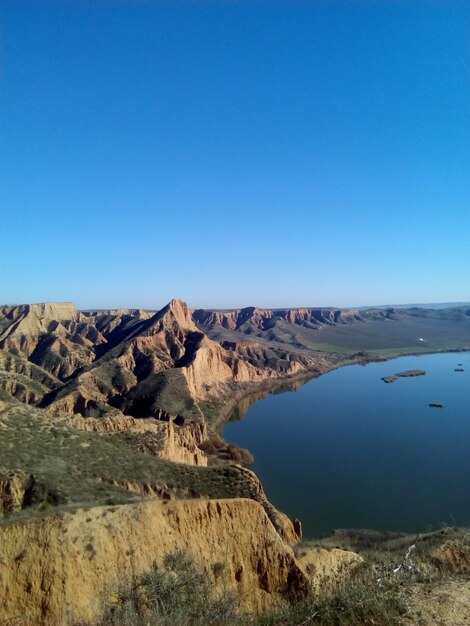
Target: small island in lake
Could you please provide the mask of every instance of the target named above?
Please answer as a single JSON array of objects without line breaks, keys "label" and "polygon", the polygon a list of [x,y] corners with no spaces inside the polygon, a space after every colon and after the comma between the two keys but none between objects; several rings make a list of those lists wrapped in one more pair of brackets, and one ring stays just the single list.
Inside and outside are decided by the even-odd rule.
[{"label": "small island in lake", "polygon": [[396,373],[393,375],[382,377],[382,380],[386,383],[391,383],[395,381],[399,378],[410,377],[422,376],[426,374],[426,370],[415,369],[411,370],[408,370]]}]

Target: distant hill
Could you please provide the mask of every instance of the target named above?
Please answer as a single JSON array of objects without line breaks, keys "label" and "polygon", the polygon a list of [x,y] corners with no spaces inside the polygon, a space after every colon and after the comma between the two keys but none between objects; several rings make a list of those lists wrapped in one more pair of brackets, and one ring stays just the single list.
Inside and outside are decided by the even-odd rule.
[{"label": "distant hill", "polygon": [[398,308],[402,309],[415,308],[434,309],[436,310],[459,307],[466,306],[470,306],[470,302],[445,302],[443,303],[424,303],[418,304],[397,304],[381,305],[371,306],[357,307],[359,310],[363,310],[371,308]]},{"label": "distant hill", "polygon": [[262,309],[251,307],[230,311],[195,310],[193,315],[200,328],[214,340],[224,345],[236,344],[248,338],[282,349],[317,353],[321,351],[351,356],[359,352],[367,352],[369,357],[383,357],[414,352],[470,349],[470,305],[450,308],[421,308],[379,307],[363,309],[315,308],[283,309]]}]

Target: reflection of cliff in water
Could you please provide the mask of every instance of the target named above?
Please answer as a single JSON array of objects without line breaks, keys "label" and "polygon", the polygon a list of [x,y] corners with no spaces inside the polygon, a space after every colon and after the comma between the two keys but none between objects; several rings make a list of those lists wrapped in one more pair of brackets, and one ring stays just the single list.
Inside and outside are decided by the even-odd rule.
[{"label": "reflection of cliff in water", "polygon": [[228,422],[240,420],[244,418],[248,410],[253,404],[271,394],[275,395],[287,392],[296,391],[306,383],[309,379],[305,378],[282,382],[277,384],[272,388],[254,392],[240,399],[235,406],[228,419]]}]

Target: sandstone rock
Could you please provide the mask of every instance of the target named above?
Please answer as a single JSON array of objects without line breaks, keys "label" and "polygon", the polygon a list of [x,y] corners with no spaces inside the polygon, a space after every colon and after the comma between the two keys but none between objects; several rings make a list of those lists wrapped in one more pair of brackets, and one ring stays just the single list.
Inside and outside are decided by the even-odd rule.
[{"label": "sandstone rock", "polygon": [[25,493],[28,487],[29,477],[22,472],[16,470],[8,471],[0,468],[0,517],[4,514],[6,514],[21,510],[24,502]]},{"label": "sandstone rock", "polygon": [[297,559],[310,578],[313,588],[318,592],[322,592],[346,580],[354,569],[364,561],[362,557],[353,552],[336,548],[328,549],[317,547],[301,547],[296,551]]},{"label": "sandstone rock", "polygon": [[[82,509],[0,527],[2,553],[0,563],[0,619],[7,620],[13,617],[23,617],[31,623],[47,626],[65,626],[84,620],[91,621],[99,617],[102,607],[112,596],[117,584],[149,569],[155,562],[161,563],[164,556],[176,548],[183,549],[198,561],[213,581],[216,589],[236,592],[246,609],[263,609],[286,593],[297,591],[309,583],[304,570],[296,561],[291,548],[282,541],[261,506],[252,500],[238,500],[146,502],[116,507],[98,507],[87,510]],[[215,578],[212,565],[221,562],[224,567]]]}]

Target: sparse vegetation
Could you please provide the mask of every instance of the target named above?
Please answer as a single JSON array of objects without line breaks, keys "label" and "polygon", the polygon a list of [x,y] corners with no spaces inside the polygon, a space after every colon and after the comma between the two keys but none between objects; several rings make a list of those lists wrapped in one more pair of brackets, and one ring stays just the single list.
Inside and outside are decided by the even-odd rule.
[{"label": "sparse vegetation", "polygon": [[[223,463],[209,467],[179,464],[148,454],[142,447],[148,436],[153,437],[153,433],[127,431],[112,433],[99,433],[83,431],[73,427],[67,418],[51,418],[41,409],[19,405],[0,412],[0,460],[6,476],[13,468],[27,478],[32,475],[22,508],[0,519],[0,524],[7,523],[36,514],[46,514],[63,507],[127,503],[149,496],[179,498],[207,497],[212,498],[229,498],[244,497],[258,499],[257,487],[250,474],[235,466],[231,457]],[[232,455],[239,453],[236,463],[250,454],[234,446]],[[63,442],[59,447],[53,434],[63,433]],[[120,458],[119,464],[109,461]]]},{"label": "sparse vegetation", "polygon": [[132,583],[117,590],[114,602],[106,608],[100,626],[148,626],[155,623],[161,626],[187,625],[228,624],[240,620],[235,596],[225,593],[217,593],[208,575],[190,558],[182,551],[178,550],[166,555],[160,568],[155,565],[151,570],[136,578]]},{"label": "sparse vegetation", "polygon": [[[358,550],[365,559],[363,564],[350,570],[349,575],[333,586],[330,579],[324,581],[319,590],[288,598],[282,603],[263,613],[249,615],[241,611],[233,597],[216,591],[213,584],[224,570],[224,563],[214,563],[210,573],[206,573],[181,551],[167,555],[161,568],[156,567],[117,592],[114,602],[106,609],[103,619],[98,626],[159,626],[217,624],[228,626],[390,626],[429,624],[437,606],[446,600],[436,592],[450,586],[458,589],[459,584],[467,585],[470,578],[470,536],[462,529],[445,529],[416,538],[410,535],[377,533],[366,531],[344,531],[320,542],[323,548],[334,544]],[[446,601],[452,603],[452,595]],[[306,551],[300,546],[300,553]]]},{"label": "sparse vegetation", "polygon": [[295,599],[272,611],[254,619],[254,625],[259,626],[287,626],[310,625],[333,626],[362,626],[367,625],[394,626],[399,624],[408,611],[407,605],[399,592],[398,584],[378,585],[372,576],[369,568],[365,567],[357,571],[354,576],[336,588],[333,592],[311,593],[306,597],[301,599]]},{"label": "sparse vegetation", "polygon": [[[311,606],[316,614],[308,618],[305,624],[350,625],[368,624],[387,625],[427,625],[432,622],[441,625],[470,624],[470,599],[467,591],[470,578],[470,535],[466,529],[444,527],[440,530],[417,536],[399,533],[385,533],[374,531],[338,531],[331,536],[314,544],[320,548],[340,548],[356,552],[364,558],[364,566],[352,571],[344,583],[331,593],[300,604],[295,610],[307,613]],[[311,548],[314,542],[305,542],[303,549]],[[348,620],[341,621],[347,614]],[[298,623],[285,621],[284,624]]]},{"label": "sparse vegetation", "polygon": [[[357,626],[367,624],[393,625],[407,611],[407,606],[396,592],[396,585],[379,585],[372,579],[370,568],[364,567],[350,580],[331,593],[311,594],[301,597],[292,597],[273,610],[250,616],[239,609],[235,598],[231,594],[216,592],[209,577],[181,550],[166,555],[162,567],[155,567],[135,579],[132,583],[117,590],[114,601],[105,609],[102,621],[96,626],[160,626],[217,624],[221,625],[284,626],[319,624],[326,626]],[[223,564],[216,563],[218,569],[223,569]]]}]

